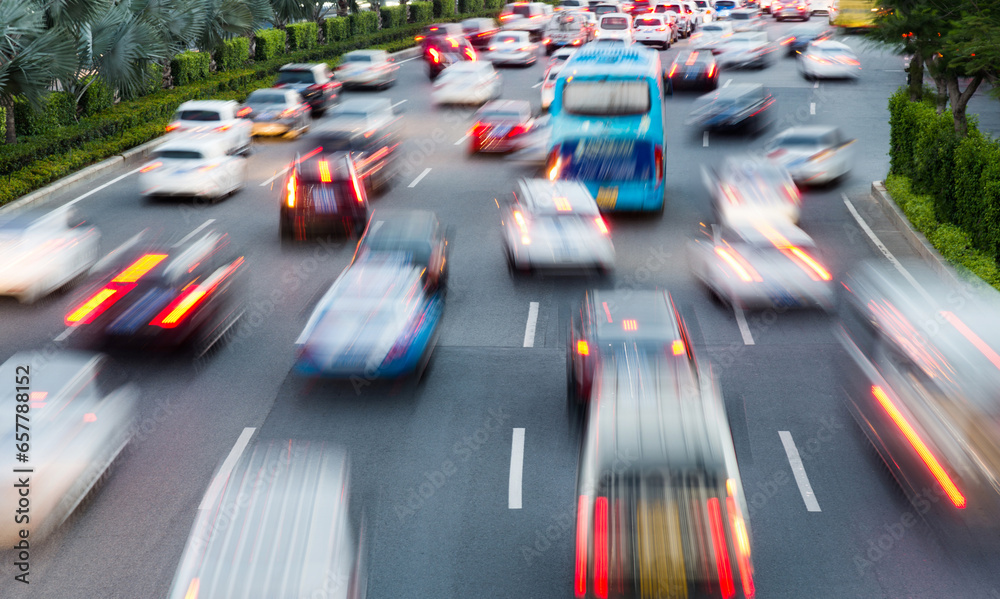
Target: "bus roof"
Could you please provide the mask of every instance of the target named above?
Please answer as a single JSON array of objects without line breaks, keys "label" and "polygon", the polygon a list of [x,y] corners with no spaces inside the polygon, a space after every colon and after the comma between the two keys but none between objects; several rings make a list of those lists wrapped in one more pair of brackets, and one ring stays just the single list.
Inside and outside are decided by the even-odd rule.
[{"label": "bus roof", "polygon": [[624,77],[631,77],[653,73],[658,77],[662,77],[659,56],[656,51],[642,47],[588,46],[583,47],[571,56],[562,72],[562,76],[584,77],[599,74],[603,76],[610,74],[620,75]]}]

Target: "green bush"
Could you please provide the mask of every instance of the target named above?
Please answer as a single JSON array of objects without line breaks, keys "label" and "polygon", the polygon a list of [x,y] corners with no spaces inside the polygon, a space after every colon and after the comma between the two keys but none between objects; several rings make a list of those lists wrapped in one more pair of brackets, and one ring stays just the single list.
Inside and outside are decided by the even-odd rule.
[{"label": "green bush", "polygon": [[505,0],[484,0],[484,8],[489,9],[493,9],[498,10],[502,9],[505,3]]},{"label": "green bush", "polygon": [[318,43],[318,30],[316,22],[304,22],[286,25],[289,52],[290,51],[309,49],[317,47]]},{"label": "green bush", "polygon": [[429,1],[416,1],[409,3],[409,17],[408,22],[422,24],[431,22],[434,17],[434,9],[433,2]]},{"label": "green bush", "polygon": [[6,108],[0,105],[0,141],[5,140],[6,136]]},{"label": "green bush", "polygon": [[392,7],[385,7],[381,8],[381,23],[382,29],[394,29],[406,25],[406,6],[394,6]]},{"label": "green bush", "polygon": [[222,41],[223,42],[216,51],[214,55],[217,71],[228,71],[243,68],[249,61],[250,40],[245,37],[238,37]]},{"label": "green bush", "polygon": [[75,122],[76,118],[76,108],[74,98],[67,92],[51,92],[43,101],[41,106],[36,109],[25,100],[20,98],[15,98],[14,105],[15,131],[18,137],[50,134],[60,128]]},{"label": "green bush", "polygon": [[936,216],[939,222],[952,222],[954,215],[954,152],[960,140],[954,130],[953,120],[950,110],[939,115],[930,107],[925,106],[918,112],[917,135],[914,143],[913,172],[911,180],[915,191],[933,196]]},{"label": "green bush", "polygon": [[95,76],[90,76],[93,80],[84,92],[80,99],[80,112],[83,117],[91,116],[108,109],[114,104],[114,98],[112,90],[106,85],[102,79]]},{"label": "green bush", "polygon": [[261,62],[268,61],[284,54],[286,50],[286,31],[278,29],[262,29],[255,32],[256,41],[254,59]]},{"label": "green bush", "polygon": [[886,190],[916,230],[929,237],[938,226],[938,222],[935,217],[933,200],[929,196],[914,194],[911,189],[911,184],[909,179],[900,175],[890,174],[885,181]]},{"label": "green bush", "polygon": [[355,38],[377,32],[378,22],[378,14],[373,11],[362,11],[350,14],[348,18],[350,26],[351,38]]},{"label": "green bush", "polygon": [[908,91],[904,88],[900,88],[889,98],[890,126],[890,172],[908,177],[913,175],[913,165],[914,143],[917,136],[917,114],[920,104],[910,103]]},{"label": "green bush", "polygon": [[433,9],[435,18],[447,19],[453,16],[455,12],[454,0],[433,0]]},{"label": "green bush", "polygon": [[954,203],[953,223],[968,231],[975,247],[993,258],[998,257],[1000,248],[1000,185],[1000,144],[986,138],[977,130],[970,127],[966,138],[958,143],[954,153],[954,185],[953,189]]},{"label": "green bush", "polygon": [[458,0],[459,12],[462,14],[477,12],[484,9],[484,0]]},{"label": "green bush", "polygon": [[202,80],[208,77],[210,68],[211,58],[210,54],[206,52],[187,51],[174,56],[171,62],[172,85],[176,87],[186,85],[193,82]]},{"label": "green bush", "polygon": [[348,17],[334,17],[325,20],[325,37],[327,45],[347,40],[350,33]]}]

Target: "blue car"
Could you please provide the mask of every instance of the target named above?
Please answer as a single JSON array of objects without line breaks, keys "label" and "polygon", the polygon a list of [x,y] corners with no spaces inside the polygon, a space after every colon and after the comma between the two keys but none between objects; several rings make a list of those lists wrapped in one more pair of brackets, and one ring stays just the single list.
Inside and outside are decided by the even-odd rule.
[{"label": "blue car", "polygon": [[429,361],[435,344],[444,306],[442,291],[430,289],[422,275],[423,269],[414,265],[403,255],[358,262],[346,270],[321,299],[296,343],[298,351],[297,370],[304,375],[352,379],[359,377],[368,380],[405,377],[411,375],[420,378]]}]

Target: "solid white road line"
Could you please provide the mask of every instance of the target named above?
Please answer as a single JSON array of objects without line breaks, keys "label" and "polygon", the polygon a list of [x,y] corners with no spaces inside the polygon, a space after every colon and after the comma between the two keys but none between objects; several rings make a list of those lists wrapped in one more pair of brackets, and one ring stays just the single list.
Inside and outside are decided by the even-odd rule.
[{"label": "solid white road line", "polygon": [[525,428],[514,428],[513,431],[508,496],[509,509],[522,509],[522,483]]},{"label": "solid white road line", "polygon": [[727,79],[724,84],[723,87],[724,88],[728,87],[731,84],[732,80],[733,79]]},{"label": "solid white road line", "polygon": [[739,306],[734,306],[734,311],[739,328],[745,345],[755,345],[755,342],[749,329],[744,312]]},{"label": "solid white road line", "polygon": [[533,347],[537,321],[539,304],[538,302],[530,302],[529,309],[529,313],[526,325],[523,347]]},{"label": "solid white road line", "polygon": [[[392,108],[396,108],[404,103],[408,102],[407,101],[407,99],[404,99],[400,101],[393,104],[392,107]],[[409,59],[407,60],[411,60],[413,59]]]},{"label": "solid white road line", "polygon": [[794,443],[791,433],[788,431],[778,431],[795,479],[808,512],[819,512],[821,511],[810,484],[798,451]]},{"label": "solid white road line", "polygon": [[285,174],[291,167],[291,165],[285,167],[270,178],[261,183],[259,186],[263,187],[271,184],[275,180]]},{"label": "solid white road line", "polygon": [[207,492],[198,508],[200,510],[210,509],[214,506],[226,483],[237,461],[245,449],[251,438],[256,428],[246,427],[241,434],[227,457],[223,463],[218,473],[211,483]]},{"label": "solid white road line", "polygon": [[66,203],[65,206],[70,206],[98,192],[139,171],[143,167],[139,167],[119,176],[112,180],[95,188],[72,200]]},{"label": "solid white road line", "polygon": [[903,267],[895,257],[875,234],[864,219],[863,219],[847,196],[842,193],[842,198],[854,218],[880,251],[890,262],[926,299],[931,300],[931,297],[924,287],[918,283],[908,270]]},{"label": "solid white road line", "polygon": [[192,231],[175,244],[175,248],[181,245],[193,237],[202,230],[210,225],[215,222],[215,219],[208,219],[208,220]]},{"label": "solid white road line", "polygon": [[544,82],[545,81],[541,81],[536,84],[532,86],[532,89],[535,89],[541,86]]},{"label": "solid white road line", "polygon": [[408,186],[410,188],[414,188],[432,169],[429,167],[424,169],[424,171],[413,180]]},{"label": "solid white road line", "polygon": [[816,106],[815,102],[811,102],[813,103],[810,103],[810,115],[815,115],[816,113]]},{"label": "solid white road line", "polygon": [[53,340],[58,343],[63,341],[67,338],[75,331],[75,327],[67,327],[65,331],[64,331]]},{"label": "solid white road line", "polygon": [[415,57],[414,57],[398,61],[395,61],[396,64],[399,64],[407,62],[420,58],[419,56]]},{"label": "solid white road line", "polygon": [[463,143],[469,138],[469,134],[467,134],[461,138],[454,143],[455,146],[461,145]]},{"label": "solid white road line", "polygon": [[709,133],[710,132],[706,131],[703,134],[703,147],[709,147]]}]

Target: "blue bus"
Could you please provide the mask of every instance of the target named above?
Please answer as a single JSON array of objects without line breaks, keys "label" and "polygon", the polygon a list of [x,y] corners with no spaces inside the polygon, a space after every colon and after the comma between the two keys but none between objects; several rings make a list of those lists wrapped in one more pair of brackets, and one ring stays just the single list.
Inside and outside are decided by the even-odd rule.
[{"label": "blue bus", "polygon": [[550,110],[551,135],[546,160],[546,175],[551,179],[573,179],[582,181],[594,196],[602,211],[643,211],[662,212],[664,206],[665,152],[665,136],[663,122],[663,80],[661,63],[657,51],[635,46],[607,46],[599,44],[582,47],[567,62],[558,77]]}]

